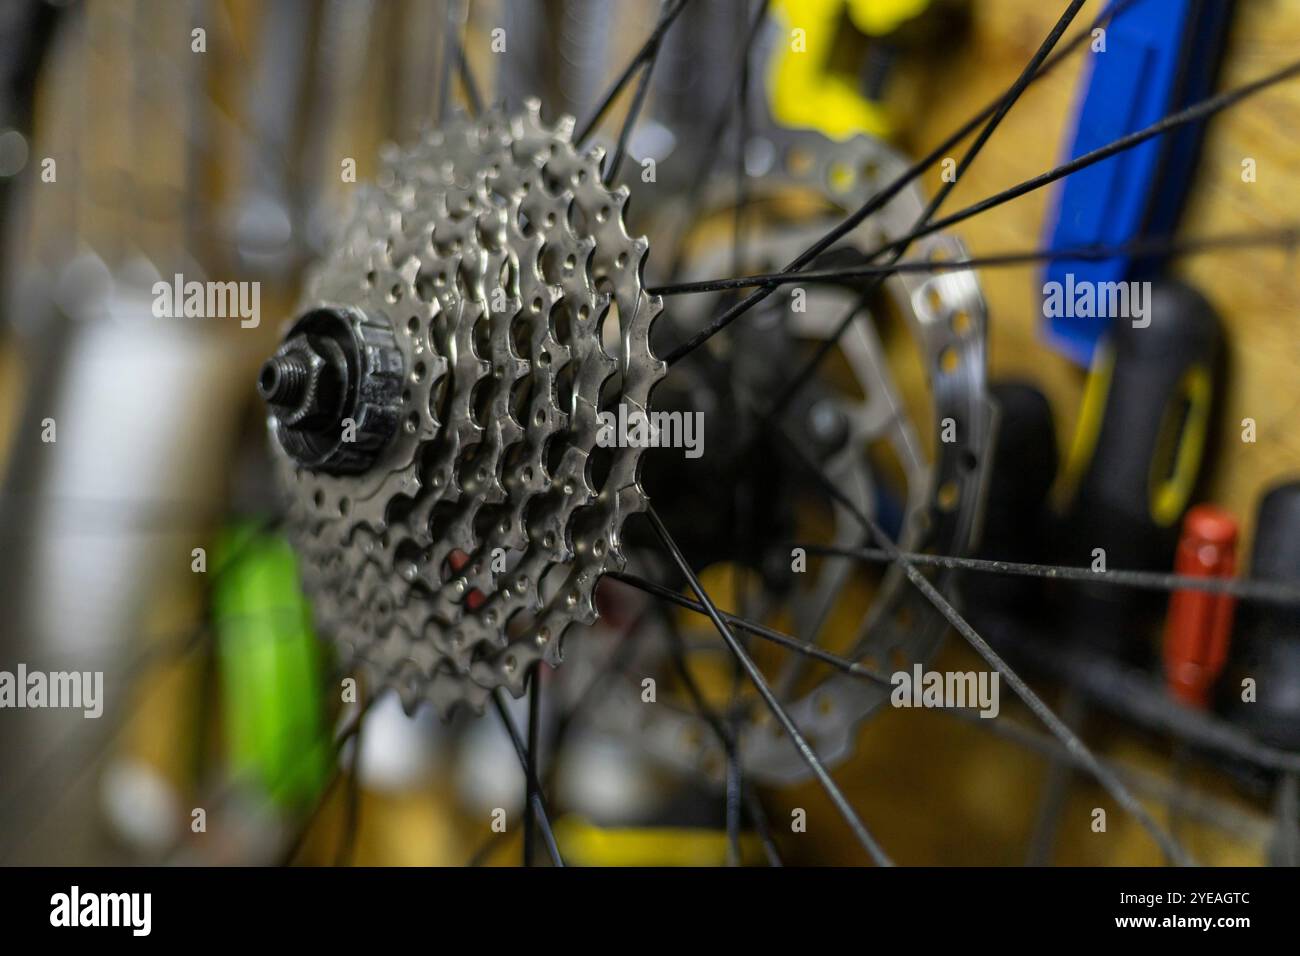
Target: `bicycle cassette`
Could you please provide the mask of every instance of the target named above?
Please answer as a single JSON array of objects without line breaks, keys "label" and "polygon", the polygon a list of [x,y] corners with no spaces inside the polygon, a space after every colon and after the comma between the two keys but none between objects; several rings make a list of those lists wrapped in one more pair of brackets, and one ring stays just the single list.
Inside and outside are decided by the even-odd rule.
[{"label": "bicycle cassette", "polygon": [[625,566],[620,536],[625,518],[647,506],[638,478],[641,447],[598,447],[598,411],[618,403],[645,414],[653,387],[666,370],[649,347],[649,333],[662,304],[642,286],[647,240],[629,237],[623,221],[629,190],[601,184],[602,149],[576,150],[568,117],[548,127],[533,100],[518,114],[492,110],[476,120],[457,116],[407,149],[387,151],[376,183],[359,191],[354,210],[333,249],[309,276],[304,297],[279,349],[263,368],[257,387],[268,404],[278,470],[288,497],[288,527],[321,633],[337,646],[344,664],[364,673],[376,688],[395,687],[408,710],[427,699],[444,715],[463,702],[478,712],[498,686],[518,696],[534,662],[558,663],[568,627],[596,620],[593,590],[602,573]]}]

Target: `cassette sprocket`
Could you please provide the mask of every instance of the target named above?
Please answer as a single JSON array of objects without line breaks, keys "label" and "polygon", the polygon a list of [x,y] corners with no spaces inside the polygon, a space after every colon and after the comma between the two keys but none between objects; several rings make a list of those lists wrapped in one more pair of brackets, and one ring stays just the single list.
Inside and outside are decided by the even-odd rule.
[{"label": "cassette sprocket", "polygon": [[641,283],[648,241],[630,237],[623,222],[628,189],[601,183],[602,149],[575,149],[570,118],[546,125],[534,100],[518,113],[490,110],[476,120],[457,115],[407,149],[388,151],[374,185],[363,188],[333,250],[311,273],[297,316],[258,384],[270,404],[274,448],[289,501],[289,526],[321,633],[376,686],[395,686],[408,709],[427,699],[444,715],[463,702],[478,712],[498,686],[518,695],[534,662],[558,663],[566,629],[596,620],[593,590],[602,573],[625,565],[620,536],[625,518],[647,506],[638,478],[641,447],[598,447],[598,411],[618,403],[646,413],[653,387],[667,369],[649,349],[650,327],[663,306]]}]

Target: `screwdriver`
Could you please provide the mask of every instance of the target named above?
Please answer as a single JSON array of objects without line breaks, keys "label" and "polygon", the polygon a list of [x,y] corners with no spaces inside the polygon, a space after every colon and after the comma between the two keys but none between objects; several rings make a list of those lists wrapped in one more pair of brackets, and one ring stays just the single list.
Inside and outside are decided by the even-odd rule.
[{"label": "screwdriver", "polygon": [[[1074,491],[1056,546],[1065,563],[1106,569],[1165,570],[1173,563],[1179,525],[1199,476],[1210,423],[1221,348],[1220,320],[1210,304],[1193,288],[1177,280],[1162,277],[1151,282],[1147,315],[1142,322],[1116,321],[1096,352],[1065,472],[1065,485]],[[1081,585],[1071,593],[1066,614],[1073,635],[1099,649],[1141,664],[1144,645],[1131,639],[1143,611],[1155,611],[1140,595],[1100,583]]]},{"label": "screwdriver", "polygon": [[[983,559],[1037,563],[1047,562],[1048,495],[1056,477],[1058,461],[1057,443],[1050,404],[1041,391],[1026,381],[992,381],[989,390],[998,412],[993,462],[985,504],[984,527],[978,556]],[[1039,611],[1043,581],[1032,578],[992,575],[966,597],[977,613],[1009,614],[1021,620]]]},{"label": "screwdriver", "polygon": [[[1222,688],[1228,716],[1266,742],[1286,749],[1300,749],[1300,608],[1277,605],[1254,604],[1243,607],[1231,657],[1230,678]],[[1292,583],[1300,582],[1300,480],[1278,485],[1264,496],[1257,510],[1250,575],[1253,580]]]},{"label": "screwdriver", "polygon": [[[1087,77],[1068,149],[1073,159],[1206,97],[1213,91],[1225,50],[1235,4],[1230,0],[1129,0],[1111,5],[1113,15],[1087,64]],[[1171,237],[1194,182],[1205,124],[1200,122],[1095,165],[1061,182],[1054,199],[1055,209],[1048,247],[1063,249],[1094,245],[1115,245]],[[1061,284],[1073,279],[1097,287],[1161,273],[1167,264],[1159,258],[1119,256],[1103,260],[1055,260],[1046,264],[1043,279]],[[1117,318],[1092,311],[1045,313],[1049,343],[1067,356],[1083,365],[1092,365],[1098,341],[1118,323]]]}]

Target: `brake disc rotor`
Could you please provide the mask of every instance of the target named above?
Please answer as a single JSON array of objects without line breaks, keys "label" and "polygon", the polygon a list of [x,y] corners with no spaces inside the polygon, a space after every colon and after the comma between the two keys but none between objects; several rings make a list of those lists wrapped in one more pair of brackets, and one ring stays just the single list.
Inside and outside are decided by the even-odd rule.
[{"label": "brake disc rotor", "polygon": [[[839,451],[821,462],[824,473],[862,510],[879,518],[867,446],[885,442],[907,478],[898,543],[903,550],[958,555],[969,553],[977,537],[994,413],[985,389],[985,306],[974,271],[945,271],[932,274],[898,273],[881,286],[908,326],[929,386],[932,421],[912,421],[878,333],[879,315],[855,322],[840,339],[839,348],[864,397],[835,400],[850,430]],[[774,168],[747,183],[753,205],[795,189],[812,191],[828,200],[829,217],[746,235],[748,256],[780,267],[907,168],[903,159],[879,141],[863,136],[835,143],[813,132],[772,129],[760,143]],[[886,571],[848,656],[883,670],[929,659],[947,629],[946,621],[895,565]],[[718,780],[725,766],[721,744],[695,711],[672,706],[628,706],[635,688],[625,694],[606,694],[600,715],[601,725],[627,733],[665,761]],[[827,763],[851,754],[857,726],[887,700],[888,688],[837,672],[810,691],[786,700],[787,709]],[[755,710],[739,728],[738,745],[745,772],[761,780],[792,782],[808,776],[808,766],[764,710]],[[866,252],[910,232],[925,205],[923,191],[914,183],[844,240]],[[858,293],[829,287],[806,289],[806,311],[788,310],[789,333],[812,343],[830,338]],[[914,242],[909,258],[961,260],[967,253],[958,239],[937,233]],[[729,171],[708,185],[701,220],[735,202]],[[846,508],[836,503],[834,543],[849,546],[863,541],[863,530]],[[718,305],[699,295],[672,317],[686,328],[698,328]],[[826,562],[811,589],[824,597],[844,585],[845,561]],[[727,273],[729,249],[695,260],[687,280]],[[679,212],[668,211],[669,232],[690,227]],[[932,434],[934,455],[928,459],[919,435]],[[950,591],[948,574],[939,574],[935,584]],[[673,239],[655,233],[655,242]]]},{"label": "brake disc rotor", "polygon": [[456,117],[406,150],[388,152],[375,185],[359,192],[354,213],[329,256],[315,269],[281,348],[265,367],[258,387],[269,403],[279,470],[289,498],[289,526],[320,631],[377,686],[395,686],[408,709],[427,699],[444,715],[463,702],[479,712],[493,688],[519,693],[535,661],[559,662],[561,638],[572,623],[594,621],[593,587],[604,572],[624,566],[620,532],[625,518],[647,504],[638,482],[639,447],[597,448],[599,409],[614,401],[643,412],[666,367],[649,350],[649,331],[662,303],[646,293],[640,278],[648,242],[629,237],[622,218],[629,191],[601,184],[602,149],[574,150],[570,118],[548,127],[533,100],[517,115],[491,110],[478,120]]}]

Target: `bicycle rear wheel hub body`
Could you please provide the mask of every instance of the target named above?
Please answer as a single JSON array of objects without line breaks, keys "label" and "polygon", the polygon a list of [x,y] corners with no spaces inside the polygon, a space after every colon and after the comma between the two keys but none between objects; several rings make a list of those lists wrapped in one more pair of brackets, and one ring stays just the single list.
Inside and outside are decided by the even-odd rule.
[{"label": "bicycle rear wheel hub body", "polygon": [[[857,388],[837,390],[828,374],[805,390],[808,401],[791,403],[783,418],[787,434],[860,511],[883,523],[880,501],[888,498],[868,450],[873,446],[886,448],[906,480],[899,499],[897,543],[904,550],[958,555],[968,553],[977,541],[995,417],[985,383],[985,305],[975,272],[956,270],[931,274],[899,273],[886,280],[878,297],[841,333],[839,326],[860,295],[861,289],[808,285],[802,309],[793,307],[789,290],[777,308],[792,343],[779,346],[784,379],[803,363],[799,342],[814,348],[839,334],[838,349]],[[746,255],[766,272],[791,259],[907,169],[904,159],[880,141],[862,135],[837,143],[813,132],[770,127],[758,136],[774,167],[747,183],[749,205],[760,209],[794,193],[812,193],[823,201],[826,216],[750,228],[745,235]],[[889,566],[845,654],[881,673],[930,658],[948,628],[947,622],[896,565]],[[887,701],[889,688],[841,672],[809,685],[799,678],[807,662],[795,654],[772,682],[793,718],[828,763],[850,756],[858,726]],[[601,726],[629,736],[667,763],[721,783],[726,760],[722,745],[693,706],[635,707],[636,686],[605,696],[598,712]],[[738,727],[737,744],[745,773],[777,783],[806,779],[809,767],[776,722],[756,703]],[[826,560],[795,595],[768,594],[766,607],[790,606],[798,638],[815,641],[852,571],[847,561]],[[910,233],[926,205],[920,184],[912,184],[844,239],[838,248],[869,251]],[[721,163],[694,216],[665,208],[653,241],[671,245],[696,223],[727,214],[736,201],[733,173]],[[899,375],[884,341],[884,311],[897,313],[923,370],[930,407],[920,410],[904,401]],[[968,256],[962,243],[950,235],[934,234],[915,241],[909,258],[959,260]],[[849,509],[835,502],[833,544],[844,549],[873,543]],[[693,296],[669,318],[691,331],[725,306],[709,296]],[[726,274],[731,250],[724,245],[696,261],[685,280]],[[757,553],[790,555],[788,540],[773,526]],[[734,350],[758,341],[734,327],[727,344]],[[951,574],[936,575],[935,585],[951,593]],[[642,659],[643,671],[657,666],[653,660]]]}]

